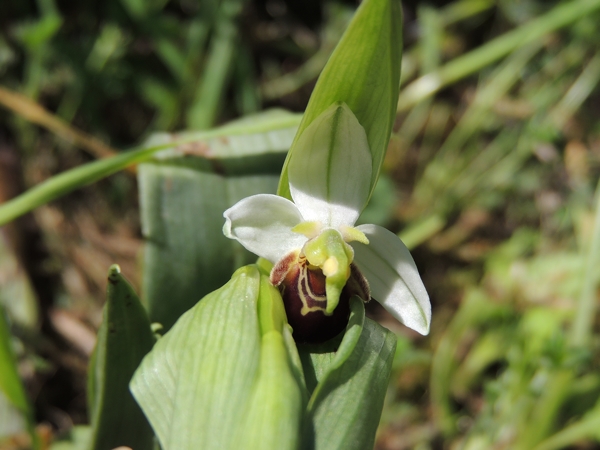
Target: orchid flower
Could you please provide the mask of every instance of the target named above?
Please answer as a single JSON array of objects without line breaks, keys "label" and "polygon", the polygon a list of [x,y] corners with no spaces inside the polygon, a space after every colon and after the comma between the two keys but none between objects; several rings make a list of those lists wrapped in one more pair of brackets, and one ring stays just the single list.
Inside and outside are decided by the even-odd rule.
[{"label": "orchid flower", "polygon": [[371,191],[372,160],[365,130],[347,105],[339,102],[326,110],[311,123],[297,139],[288,164],[288,177],[292,201],[276,195],[260,194],[243,199],[225,212],[224,234],[229,238],[237,240],[247,249],[274,264],[271,274],[271,282],[278,286],[293,272],[296,280],[302,316],[319,310],[325,316],[332,316],[349,285],[354,283],[349,295],[357,294],[367,301],[372,297],[400,322],[422,334],[429,333],[431,310],[428,296],[413,259],[406,247],[396,235],[378,225],[354,225],[367,202]]}]

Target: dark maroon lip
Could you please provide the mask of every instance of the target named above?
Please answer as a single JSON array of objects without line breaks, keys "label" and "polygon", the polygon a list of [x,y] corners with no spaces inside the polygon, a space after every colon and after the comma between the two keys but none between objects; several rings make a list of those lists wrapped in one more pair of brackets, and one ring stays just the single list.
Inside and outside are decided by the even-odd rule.
[{"label": "dark maroon lip", "polygon": [[346,327],[350,313],[349,300],[353,295],[357,295],[367,302],[370,298],[368,283],[356,266],[352,264],[349,278],[341,294],[338,305],[331,315],[326,315],[325,310],[327,305],[326,290],[326,278],[321,269],[311,267],[303,256],[296,252],[286,256],[276,265],[271,273],[271,282],[278,287],[282,295],[288,321],[293,330],[293,338],[299,343],[319,344],[333,338],[342,332]]}]

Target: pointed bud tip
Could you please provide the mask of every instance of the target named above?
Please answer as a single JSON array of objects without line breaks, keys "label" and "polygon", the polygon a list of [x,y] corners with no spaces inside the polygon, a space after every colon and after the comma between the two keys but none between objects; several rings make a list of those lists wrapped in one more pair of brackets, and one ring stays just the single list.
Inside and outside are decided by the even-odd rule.
[{"label": "pointed bud tip", "polygon": [[114,264],[109,267],[108,274],[108,281],[111,283],[116,283],[121,272],[120,266],[118,264]]}]

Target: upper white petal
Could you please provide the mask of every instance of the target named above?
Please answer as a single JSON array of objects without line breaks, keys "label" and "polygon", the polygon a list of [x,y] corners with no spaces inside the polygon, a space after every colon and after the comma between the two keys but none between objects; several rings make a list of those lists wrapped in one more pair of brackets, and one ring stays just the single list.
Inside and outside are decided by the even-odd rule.
[{"label": "upper white petal", "polygon": [[319,221],[329,227],[336,228],[342,225],[353,225],[366,204],[369,195],[372,169],[372,159],[365,131],[347,105],[343,103],[333,105],[316,118],[302,133],[293,148],[288,170],[291,195],[306,221]]},{"label": "upper white petal", "polygon": [[248,250],[274,263],[293,250],[301,248],[308,238],[290,230],[304,220],[297,207],[291,201],[279,196],[268,194],[260,194],[243,199],[224,212],[226,222],[223,228],[223,233],[229,238],[236,239]]},{"label": "upper white petal", "polygon": [[429,298],[410,252],[397,236],[384,228],[371,224],[357,227],[360,231],[364,232],[371,244],[366,245],[355,242],[351,244],[355,251],[355,262],[360,270],[369,282],[372,297],[380,303],[397,319],[408,327],[424,335],[428,334],[431,320],[431,307]]}]

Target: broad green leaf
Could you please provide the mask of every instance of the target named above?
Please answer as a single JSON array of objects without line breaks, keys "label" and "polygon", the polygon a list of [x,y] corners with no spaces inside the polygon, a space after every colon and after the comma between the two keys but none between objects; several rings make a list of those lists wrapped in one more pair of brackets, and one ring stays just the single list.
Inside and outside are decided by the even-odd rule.
[{"label": "broad green leaf", "polygon": [[140,450],[153,448],[153,433],[147,421],[129,391],[129,383],[134,372],[143,358],[153,347],[155,340],[147,314],[129,283],[121,276],[119,266],[114,265],[110,268],[108,277],[107,300],[104,309],[103,321],[98,334],[98,340],[89,376],[94,381],[89,382],[90,412],[92,427],[87,448],[101,450],[110,449],[120,446],[127,446]]},{"label": "broad green leaf", "polygon": [[143,290],[152,322],[160,322],[167,331],[182,314],[193,306],[200,298],[223,285],[237,267],[254,261],[256,257],[245,250],[236,242],[226,238],[222,233],[223,219],[222,212],[248,195],[275,191],[277,182],[277,175],[254,175],[228,178],[189,167],[163,164],[145,164],[139,169],[142,229],[147,242],[144,253]]},{"label": "broad green leaf", "polygon": [[208,295],[182,316],[172,329],[158,341],[154,348],[144,360],[132,380],[131,389],[152,425],[164,450],[209,449],[295,449],[297,444],[303,407],[301,391],[294,372],[293,356],[288,353],[286,343],[286,328],[280,296],[256,266],[247,266],[238,270],[226,285]]},{"label": "broad green leaf", "polygon": [[347,103],[365,130],[372,155],[371,193],[374,188],[387,147],[396,113],[399,88],[402,42],[402,14],[400,0],[364,0],[358,9],[353,19],[321,74],[312,94],[282,173],[278,194],[291,199],[288,183],[287,165],[300,135],[319,115],[336,102]]},{"label": "broad green leaf", "polygon": [[[158,133],[151,136],[147,144],[152,146],[172,143],[171,149],[163,150],[156,154],[157,159],[166,159],[179,156],[196,156],[211,160],[218,160],[212,167],[227,163],[238,158],[256,158],[262,155],[275,154],[285,154],[291,145],[302,116],[279,109],[273,109],[241,118],[210,131],[187,131],[176,133]],[[231,166],[223,168],[231,170]]]},{"label": "broad green leaf", "polygon": [[301,347],[300,352],[309,389],[314,387],[308,406],[308,421],[305,429],[303,447],[307,449],[324,450],[361,450],[373,447],[376,433],[391,372],[397,339],[394,334],[364,316],[364,306],[360,299],[353,297],[351,301],[351,315],[347,330],[338,348],[335,342],[327,343],[319,347],[311,346]]},{"label": "broad green leaf", "polygon": [[[156,155],[158,161],[140,165],[139,173],[142,230],[147,242],[144,255],[143,290],[152,322],[159,322],[168,330],[180,316],[205,295],[226,283],[233,271],[242,265],[253,262],[256,258],[237,243],[225,237],[222,232],[223,212],[241,199],[254,194],[275,192],[279,173],[285,153],[291,144],[296,127],[287,112],[273,111],[243,119],[224,128],[220,137],[207,139],[200,144],[166,150]],[[189,132],[175,137],[165,134],[154,136],[153,143],[165,144],[172,139],[191,140],[200,133]]]}]

